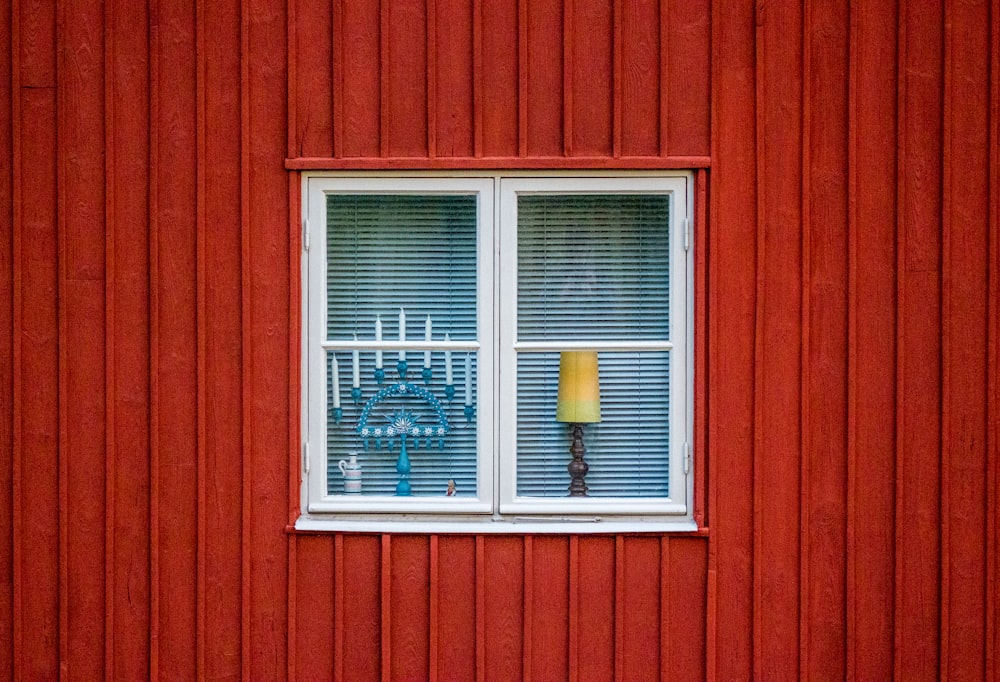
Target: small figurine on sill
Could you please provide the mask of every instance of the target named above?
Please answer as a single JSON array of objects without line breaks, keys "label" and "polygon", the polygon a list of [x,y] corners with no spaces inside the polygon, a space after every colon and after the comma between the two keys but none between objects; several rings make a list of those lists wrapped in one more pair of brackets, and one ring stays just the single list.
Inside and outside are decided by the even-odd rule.
[{"label": "small figurine on sill", "polygon": [[447,487],[447,491],[446,496],[454,496],[456,493],[456,485],[454,479],[449,479]]}]

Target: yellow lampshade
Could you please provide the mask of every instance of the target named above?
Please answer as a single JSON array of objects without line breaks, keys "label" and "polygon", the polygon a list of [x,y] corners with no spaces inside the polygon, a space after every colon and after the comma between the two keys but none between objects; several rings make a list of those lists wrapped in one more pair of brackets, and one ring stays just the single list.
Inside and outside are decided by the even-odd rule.
[{"label": "yellow lampshade", "polygon": [[600,395],[598,372],[598,355],[596,351],[563,351],[560,357],[560,372],[556,416],[556,421],[568,423],[596,423],[601,421],[600,408]]}]

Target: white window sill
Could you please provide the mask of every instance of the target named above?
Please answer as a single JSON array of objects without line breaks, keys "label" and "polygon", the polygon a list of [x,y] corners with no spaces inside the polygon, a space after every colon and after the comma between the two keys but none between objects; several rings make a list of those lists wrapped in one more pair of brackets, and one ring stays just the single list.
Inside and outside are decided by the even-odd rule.
[{"label": "white window sill", "polygon": [[294,530],[306,532],[345,532],[368,533],[419,534],[604,534],[631,533],[694,533],[700,530],[693,519],[685,516],[598,517],[594,516],[563,517],[515,516],[494,517],[472,516],[465,518],[425,518],[409,515],[398,515],[384,518],[314,515],[301,515],[295,524]]}]

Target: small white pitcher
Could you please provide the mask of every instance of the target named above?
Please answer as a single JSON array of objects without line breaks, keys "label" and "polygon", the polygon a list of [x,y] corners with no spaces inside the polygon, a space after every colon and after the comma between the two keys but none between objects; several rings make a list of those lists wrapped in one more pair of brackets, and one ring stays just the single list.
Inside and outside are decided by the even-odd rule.
[{"label": "small white pitcher", "polygon": [[344,478],[344,494],[361,494],[362,480],[362,468],[357,459],[357,453],[349,453],[349,460],[340,460],[338,466],[342,473]]}]

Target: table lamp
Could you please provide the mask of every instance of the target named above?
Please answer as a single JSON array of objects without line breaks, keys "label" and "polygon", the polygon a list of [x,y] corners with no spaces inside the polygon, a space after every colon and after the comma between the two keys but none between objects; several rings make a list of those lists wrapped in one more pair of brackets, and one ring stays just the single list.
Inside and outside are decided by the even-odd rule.
[{"label": "table lamp", "polygon": [[583,439],[584,424],[601,422],[598,370],[598,355],[596,351],[563,351],[560,356],[560,369],[556,416],[556,421],[570,424],[572,429],[572,443],[569,450],[572,458],[567,467],[571,480],[569,487],[569,496],[586,496],[588,489],[584,481],[589,467],[584,459],[585,449]]}]

